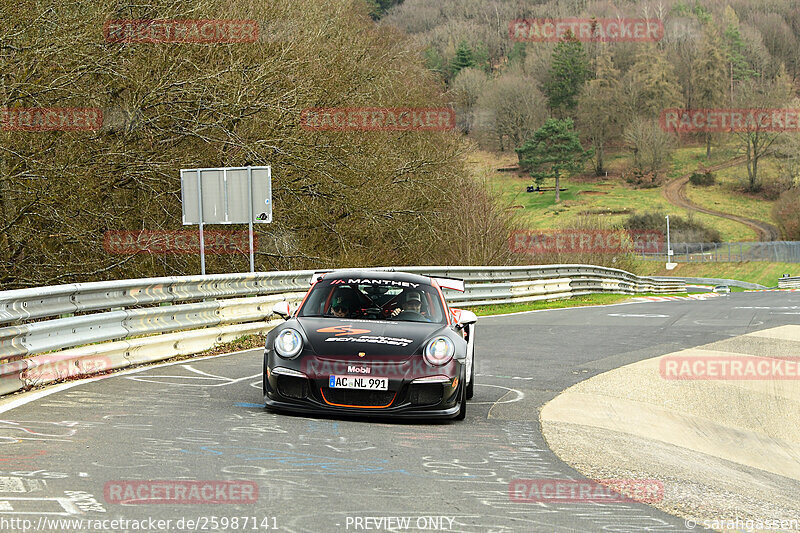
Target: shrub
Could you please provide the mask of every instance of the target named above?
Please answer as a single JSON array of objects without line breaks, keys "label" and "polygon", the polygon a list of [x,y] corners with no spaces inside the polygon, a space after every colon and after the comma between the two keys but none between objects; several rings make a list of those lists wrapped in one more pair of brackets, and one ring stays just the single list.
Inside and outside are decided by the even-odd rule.
[{"label": "shrub", "polygon": [[623,171],[622,176],[625,181],[636,188],[654,188],[660,186],[660,180],[655,171],[646,171],[636,168],[629,168]]},{"label": "shrub", "polygon": [[[721,236],[718,230],[706,226],[691,215],[687,218],[670,215],[670,236],[672,242],[716,243],[721,242]],[[624,227],[629,230],[654,230],[666,233],[665,213],[658,211],[632,215],[624,222]]]},{"label": "shrub", "polygon": [[695,172],[690,176],[689,180],[692,185],[699,186],[710,186],[715,184],[715,177],[710,170],[699,170]]},{"label": "shrub", "polygon": [[762,181],[760,190],[759,192],[760,196],[769,201],[774,201],[781,197],[782,194],[792,189],[792,177],[786,174],[780,174]]},{"label": "shrub", "polygon": [[[613,250],[562,251],[554,250],[532,253],[519,253],[524,264],[581,264],[594,265],[620,269],[635,273],[638,267],[638,260],[633,249],[633,243],[629,242],[629,244]],[[585,230],[589,234],[594,231],[598,231],[610,233],[618,233],[620,240],[628,241],[621,228],[602,217],[594,215],[595,216],[581,216],[559,225],[559,227],[547,230],[541,230],[541,234],[557,234],[561,232],[568,232]],[[535,229],[532,233],[538,233]]]},{"label": "shrub", "polygon": [[783,238],[787,240],[800,240],[800,217],[797,216],[800,211],[800,189],[794,188],[781,194],[772,209],[772,215],[781,231]]}]

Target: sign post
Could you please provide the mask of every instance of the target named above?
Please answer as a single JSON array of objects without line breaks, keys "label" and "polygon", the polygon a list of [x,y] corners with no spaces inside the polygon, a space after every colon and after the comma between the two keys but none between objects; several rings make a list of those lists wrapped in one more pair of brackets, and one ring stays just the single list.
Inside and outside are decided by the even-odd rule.
[{"label": "sign post", "polygon": [[205,257],[204,224],[248,224],[249,234],[250,272],[254,272],[254,237],[253,222],[272,223],[271,166],[246,167],[232,167],[185,169],[180,169],[181,181],[182,209],[183,225],[199,225],[201,260],[201,273],[205,276]]},{"label": "sign post", "polygon": [[672,262],[673,251],[670,244],[670,232],[669,219],[669,215],[666,215],[666,226],[667,230],[666,234],[667,238],[667,256],[666,269],[671,270],[675,268],[678,264]]},{"label": "sign post", "polygon": [[252,197],[252,167],[247,167],[248,190],[251,192],[251,200],[248,204],[248,225],[249,229],[248,233],[250,257],[250,273],[254,272],[254,254],[253,247],[254,249],[253,240],[253,220]]}]

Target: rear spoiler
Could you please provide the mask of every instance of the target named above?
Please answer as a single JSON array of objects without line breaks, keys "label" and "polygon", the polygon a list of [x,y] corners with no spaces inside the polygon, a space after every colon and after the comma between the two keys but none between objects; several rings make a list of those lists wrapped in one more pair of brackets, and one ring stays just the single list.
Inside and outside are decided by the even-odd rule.
[{"label": "rear spoiler", "polygon": [[[465,292],[464,281],[463,279],[444,277],[430,277],[430,279],[436,282],[441,288],[454,290],[462,292]],[[331,269],[329,270],[318,271],[314,272],[310,280],[310,284],[312,285],[321,280],[325,274],[335,271]]]},{"label": "rear spoiler", "polygon": [[455,291],[465,292],[464,280],[463,279],[443,277],[431,277],[431,279],[437,283],[441,288],[446,289],[457,290]]},{"label": "rear spoiler", "polygon": [[318,271],[314,272],[310,280],[310,285],[313,285],[324,277],[324,275],[328,273],[333,272],[333,270],[325,270],[323,271]]}]

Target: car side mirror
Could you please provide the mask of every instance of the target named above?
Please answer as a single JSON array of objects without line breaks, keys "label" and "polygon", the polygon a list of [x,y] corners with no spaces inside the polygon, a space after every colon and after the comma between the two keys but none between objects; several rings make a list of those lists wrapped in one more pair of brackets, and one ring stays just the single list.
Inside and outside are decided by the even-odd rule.
[{"label": "car side mirror", "polygon": [[463,328],[469,325],[477,323],[477,316],[473,312],[465,310],[461,310],[460,313],[459,319],[457,324],[459,328]]},{"label": "car side mirror", "polygon": [[275,303],[272,309],[273,313],[278,315],[285,319],[289,318],[291,314],[289,303],[285,301]]}]

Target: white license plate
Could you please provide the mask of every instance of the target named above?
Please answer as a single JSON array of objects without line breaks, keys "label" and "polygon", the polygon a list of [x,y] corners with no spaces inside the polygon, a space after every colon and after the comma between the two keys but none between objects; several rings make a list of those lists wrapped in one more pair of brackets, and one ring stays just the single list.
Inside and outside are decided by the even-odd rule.
[{"label": "white license plate", "polygon": [[329,375],[329,388],[367,389],[368,390],[380,390],[384,391],[388,390],[388,378],[378,378],[362,376],[341,376]]}]

